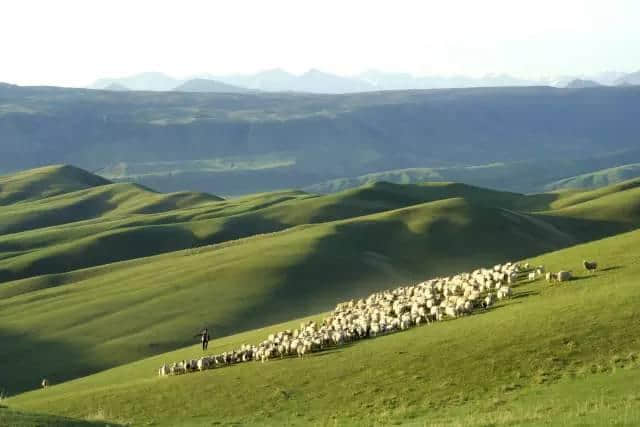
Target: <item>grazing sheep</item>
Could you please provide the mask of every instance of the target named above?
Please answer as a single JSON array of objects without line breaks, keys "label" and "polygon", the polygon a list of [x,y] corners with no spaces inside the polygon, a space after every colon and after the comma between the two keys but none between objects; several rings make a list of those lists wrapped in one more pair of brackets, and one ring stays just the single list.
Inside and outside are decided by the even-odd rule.
[{"label": "grazing sheep", "polygon": [[597,262],[593,261],[591,261],[583,260],[583,265],[586,270],[591,273],[596,271],[597,267]]},{"label": "grazing sheep", "polygon": [[512,291],[510,287],[506,286],[503,286],[498,289],[497,294],[498,299],[510,298],[512,294]]},{"label": "grazing sheep", "polygon": [[209,368],[210,362],[209,358],[208,357],[205,357],[198,359],[196,365],[198,370],[201,371],[202,371]]},{"label": "grazing sheep", "polygon": [[[196,360],[186,360],[161,367],[158,372],[160,376],[181,374],[250,361],[265,361],[277,357],[283,358],[291,356],[302,358],[308,354],[368,337],[375,337],[446,319],[453,319],[493,305],[495,299],[509,298],[512,294],[511,286],[524,278],[534,280],[544,273],[544,267],[539,266],[532,270],[528,264],[508,263],[495,265],[491,268],[479,268],[470,273],[462,273],[451,276],[433,278],[414,285],[402,286],[373,293],[367,297],[337,304],[333,312],[319,323],[312,321],[300,323],[299,328],[272,333],[258,345],[241,345],[238,349],[200,358]],[[559,272],[565,280],[567,272]]]},{"label": "grazing sheep", "polygon": [[572,275],[571,272],[567,271],[559,271],[556,275],[558,282],[563,282],[568,281],[572,279]]},{"label": "grazing sheep", "polygon": [[493,294],[489,293],[484,299],[482,303],[483,308],[486,309],[490,307],[493,303]]},{"label": "grazing sheep", "polygon": [[49,382],[48,379],[44,378],[41,383],[42,388],[45,389],[49,386]]},{"label": "grazing sheep", "polygon": [[166,376],[170,374],[170,368],[165,364],[163,364],[158,373],[160,377],[161,376]]}]

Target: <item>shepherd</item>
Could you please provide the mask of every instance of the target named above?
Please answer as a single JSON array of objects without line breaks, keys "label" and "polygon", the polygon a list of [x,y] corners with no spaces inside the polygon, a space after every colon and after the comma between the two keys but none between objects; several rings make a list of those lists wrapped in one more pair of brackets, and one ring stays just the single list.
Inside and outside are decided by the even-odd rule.
[{"label": "shepherd", "polygon": [[210,336],[208,332],[208,329],[205,327],[200,333],[195,335],[194,337],[200,337],[201,339],[202,347],[203,351],[207,349]]}]

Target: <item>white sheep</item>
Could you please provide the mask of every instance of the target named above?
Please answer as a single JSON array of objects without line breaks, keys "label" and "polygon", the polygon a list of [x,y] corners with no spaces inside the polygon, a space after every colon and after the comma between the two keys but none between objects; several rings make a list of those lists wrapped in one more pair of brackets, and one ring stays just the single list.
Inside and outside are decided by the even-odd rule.
[{"label": "white sheep", "polygon": [[161,376],[166,376],[170,374],[170,370],[168,365],[164,364],[163,364],[158,373],[160,377]]},{"label": "white sheep", "polygon": [[510,298],[512,294],[512,291],[510,287],[506,286],[503,286],[498,289],[497,294],[498,299]]},{"label": "white sheep", "polygon": [[[340,346],[351,341],[395,332],[446,318],[453,319],[471,313],[477,308],[489,308],[494,302],[494,292],[499,300],[512,296],[511,284],[516,283],[523,268],[518,264],[506,263],[489,269],[479,268],[470,273],[461,273],[453,276],[439,277],[421,282],[416,285],[404,286],[373,293],[369,297],[337,304],[333,312],[322,320],[321,325],[313,321],[300,323],[299,329],[281,331],[269,335],[266,340],[256,346],[242,344],[240,348],[217,355],[203,357],[197,360],[187,360],[167,366],[163,365],[158,372],[160,376],[173,375],[254,360],[264,362],[277,356],[296,355],[301,358],[310,353],[323,350],[331,346]],[[545,270],[541,265],[525,276],[534,281]],[[524,269],[530,270],[526,263]]]},{"label": "white sheep", "polygon": [[211,360],[207,357],[203,357],[203,358],[198,359],[196,365],[198,370],[201,371],[206,370],[204,369],[209,369],[210,361]]}]

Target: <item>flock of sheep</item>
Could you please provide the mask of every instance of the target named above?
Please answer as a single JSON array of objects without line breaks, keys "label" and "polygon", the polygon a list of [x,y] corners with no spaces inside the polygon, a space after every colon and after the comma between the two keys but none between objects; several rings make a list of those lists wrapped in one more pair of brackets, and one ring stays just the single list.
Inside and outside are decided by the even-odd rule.
[{"label": "flock of sheep", "polygon": [[[319,325],[315,322],[302,323],[298,329],[282,331],[268,336],[266,340],[257,345],[243,345],[237,350],[190,360],[175,362],[170,365],[164,364],[157,370],[160,376],[176,375],[250,361],[266,361],[275,357],[300,356],[368,337],[374,337],[445,319],[452,319],[469,314],[478,309],[487,309],[497,300],[511,297],[513,284],[526,277],[529,281],[536,280],[546,272],[543,266],[531,267],[528,263],[518,264],[508,262],[489,269],[483,268],[449,277],[436,278],[414,285],[374,293],[365,299],[353,300],[338,304],[333,312]],[[560,271],[556,273],[547,272],[545,276],[548,282],[572,280],[571,271]],[[583,260],[583,267],[590,273],[598,268],[597,262]],[[46,389],[50,384],[46,378],[40,383]]]},{"label": "flock of sheep", "polygon": [[[160,376],[175,375],[215,368],[242,362],[255,361],[265,362],[270,359],[291,356],[301,356],[357,340],[396,332],[417,326],[447,319],[454,319],[491,306],[497,300],[511,297],[513,284],[520,280],[536,280],[545,275],[547,282],[572,280],[571,271],[546,272],[543,266],[531,267],[528,263],[518,264],[509,262],[489,269],[483,268],[449,277],[435,278],[418,284],[374,293],[365,299],[353,300],[338,304],[333,312],[319,324],[313,321],[302,323],[298,329],[282,331],[268,336],[266,340],[256,345],[242,345],[239,349],[214,355],[162,365],[158,372]],[[597,270],[597,263],[593,261],[583,261],[584,268],[590,272]]]},{"label": "flock of sheep", "polygon": [[[361,339],[392,333],[420,325],[467,315],[476,310],[489,308],[497,300],[512,296],[512,285],[522,279],[536,280],[545,273],[543,266],[533,268],[526,264],[517,264],[509,262],[489,269],[483,268],[453,276],[436,278],[411,286],[406,286],[374,293],[368,297],[338,304],[333,312],[319,324],[315,322],[302,323],[299,328],[269,335],[267,339],[257,345],[242,345],[239,349],[214,355],[162,365],[158,372],[160,376],[176,375],[250,361],[266,361],[270,359],[291,356],[303,357],[307,354]],[[568,272],[562,271],[554,274],[546,273],[549,281],[552,277],[559,281],[569,280],[572,275]]]}]

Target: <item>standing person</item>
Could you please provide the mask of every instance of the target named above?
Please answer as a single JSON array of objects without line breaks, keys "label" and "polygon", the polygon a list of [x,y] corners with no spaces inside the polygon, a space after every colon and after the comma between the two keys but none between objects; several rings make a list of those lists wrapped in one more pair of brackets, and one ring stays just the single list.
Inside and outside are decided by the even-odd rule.
[{"label": "standing person", "polygon": [[210,336],[208,332],[208,329],[205,327],[200,333],[195,335],[195,337],[200,337],[201,339],[202,347],[203,351],[207,349]]}]

